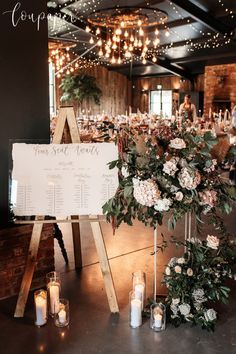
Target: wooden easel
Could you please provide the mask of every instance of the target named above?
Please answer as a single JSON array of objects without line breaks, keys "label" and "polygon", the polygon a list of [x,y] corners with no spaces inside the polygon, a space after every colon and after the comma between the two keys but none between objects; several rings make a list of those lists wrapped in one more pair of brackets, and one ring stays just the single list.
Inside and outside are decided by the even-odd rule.
[{"label": "wooden easel", "polygon": [[[82,266],[81,244],[80,237],[80,230],[79,223],[87,221],[90,222],[97,251],[104,282],[110,310],[113,313],[119,312],[118,304],[112,276],[105,245],[98,216],[92,216],[87,219],[80,220],[78,216],[71,216],[71,220],[65,220],[67,222],[71,222],[72,228],[74,246],[75,260],[75,266],[81,268]],[[44,216],[36,216],[35,221],[33,221],[33,227],[26,266],[22,281],[15,311],[14,317],[23,317],[25,308],[34,272],[37,262],[37,257],[40,239],[42,231],[43,225],[46,222],[51,222],[48,220],[44,220]],[[64,135],[66,143],[80,143],[80,138],[75,116],[73,107],[61,107],[59,113],[53,140],[53,144],[61,144]],[[60,222],[65,221],[60,219]],[[56,221],[53,219],[52,223]],[[28,223],[27,222],[20,222],[22,223]]]}]

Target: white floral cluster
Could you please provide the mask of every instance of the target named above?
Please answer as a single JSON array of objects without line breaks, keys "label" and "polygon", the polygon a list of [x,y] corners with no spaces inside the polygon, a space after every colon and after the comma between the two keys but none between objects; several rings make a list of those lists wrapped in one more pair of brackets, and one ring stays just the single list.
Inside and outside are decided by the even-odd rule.
[{"label": "white floral cluster", "polygon": [[175,174],[178,170],[177,164],[179,160],[179,158],[175,157],[172,158],[168,161],[165,162],[163,166],[163,172],[169,175],[170,176],[174,176]]},{"label": "white floral cluster", "polygon": [[219,242],[220,242],[219,238],[216,238],[218,237],[212,235],[208,235],[206,241],[207,239],[207,247],[211,248],[215,250],[217,250],[219,246]]},{"label": "white floral cluster", "polygon": [[172,203],[171,199],[164,198],[162,199],[158,199],[154,207],[155,210],[160,212],[167,211],[168,211],[170,207],[172,204]]},{"label": "white floral cluster", "polygon": [[216,165],[217,165],[217,161],[216,159],[212,159],[211,163],[212,162],[211,166],[205,166],[204,169],[205,172],[210,173],[214,171],[215,171]]},{"label": "white floral cluster", "polygon": [[142,181],[134,177],[133,182],[133,187],[134,189],[133,194],[136,201],[142,205],[150,207],[154,206],[156,204],[160,197],[161,193],[156,183],[151,179],[149,179]]},{"label": "white floral cluster", "polygon": [[191,190],[195,189],[197,187],[201,180],[201,177],[199,172],[195,170],[191,169],[187,167],[183,167],[178,175],[178,180],[182,188],[187,188],[185,189]]}]

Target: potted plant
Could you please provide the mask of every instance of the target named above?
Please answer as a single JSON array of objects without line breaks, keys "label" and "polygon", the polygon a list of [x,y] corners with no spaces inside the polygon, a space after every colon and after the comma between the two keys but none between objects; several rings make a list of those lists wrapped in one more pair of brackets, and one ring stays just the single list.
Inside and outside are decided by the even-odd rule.
[{"label": "potted plant", "polygon": [[63,77],[60,87],[62,91],[62,95],[60,100],[63,102],[70,102],[76,104],[76,113],[78,116],[78,111],[84,101],[86,102],[86,109],[91,98],[96,104],[100,105],[100,98],[102,94],[101,89],[97,86],[96,82],[96,78],[87,74],[81,73],[80,74],[76,74],[72,76],[71,75],[67,75]]}]

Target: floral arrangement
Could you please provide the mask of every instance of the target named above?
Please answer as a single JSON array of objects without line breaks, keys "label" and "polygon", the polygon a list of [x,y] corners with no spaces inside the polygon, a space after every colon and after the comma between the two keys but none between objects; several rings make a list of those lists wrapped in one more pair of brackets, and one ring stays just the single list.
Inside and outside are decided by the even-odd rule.
[{"label": "floral arrangement", "polygon": [[218,238],[209,234],[205,241],[196,238],[183,242],[173,239],[177,246],[186,246],[188,250],[181,258],[172,258],[166,268],[164,276],[164,282],[168,289],[168,297],[166,299],[170,322],[178,327],[181,323],[190,322],[195,325],[199,325],[203,328],[209,330],[213,330],[217,319],[217,312],[213,307],[214,303],[219,302],[226,303],[231,290],[225,284],[226,280],[232,278],[234,275],[233,267],[236,259],[236,241],[231,241],[226,237]]},{"label": "floral arrangement", "polygon": [[179,128],[176,123],[169,126],[161,125],[150,134],[130,128],[122,131],[117,140],[119,151],[119,159],[110,163],[110,168],[118,167],[120,172],[119,185],[115,196],[104,205],[103,211],[109,221],[113,222],[113,228],[117,227],[123,222],[132,225],[132,220],[136,218],[146,224],[155,227],[162,222],[163,216],[167,211],[169,215],[169,227],[174,228],[178,219],[182,218],[186,212],[192,212],[197,218],[199,228],[202,223],[202,216],[206,215],[211,223],[217,228],[225,232],[223,224],[217,213],[217,209],[224,213],[229,213],[232,209],[232,202],[236,200],[236,189],[220,177],[217,160],[211,156],[212,147],[219,141],[209,131],[201,134],[186,124]]}]

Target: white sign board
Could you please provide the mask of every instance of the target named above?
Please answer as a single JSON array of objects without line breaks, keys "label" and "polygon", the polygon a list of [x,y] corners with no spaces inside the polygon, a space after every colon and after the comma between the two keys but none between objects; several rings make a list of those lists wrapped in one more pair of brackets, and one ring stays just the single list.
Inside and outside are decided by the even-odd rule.
[{"label": "white sign board", "polygon": [[45,215],[55,216],[84,215],[101,215],[103,206],[107,200],[113,196],[118,186],[118,176],[117,169],[109,170],[107,163],[117,159],[118,155],[117,147],[113,144],[109,143],[83,144],[54,144],[46,145],[15,143],[13,147],[12,157],[13,161],[11,201],[13,205],[13,211],[16,216]]}]

